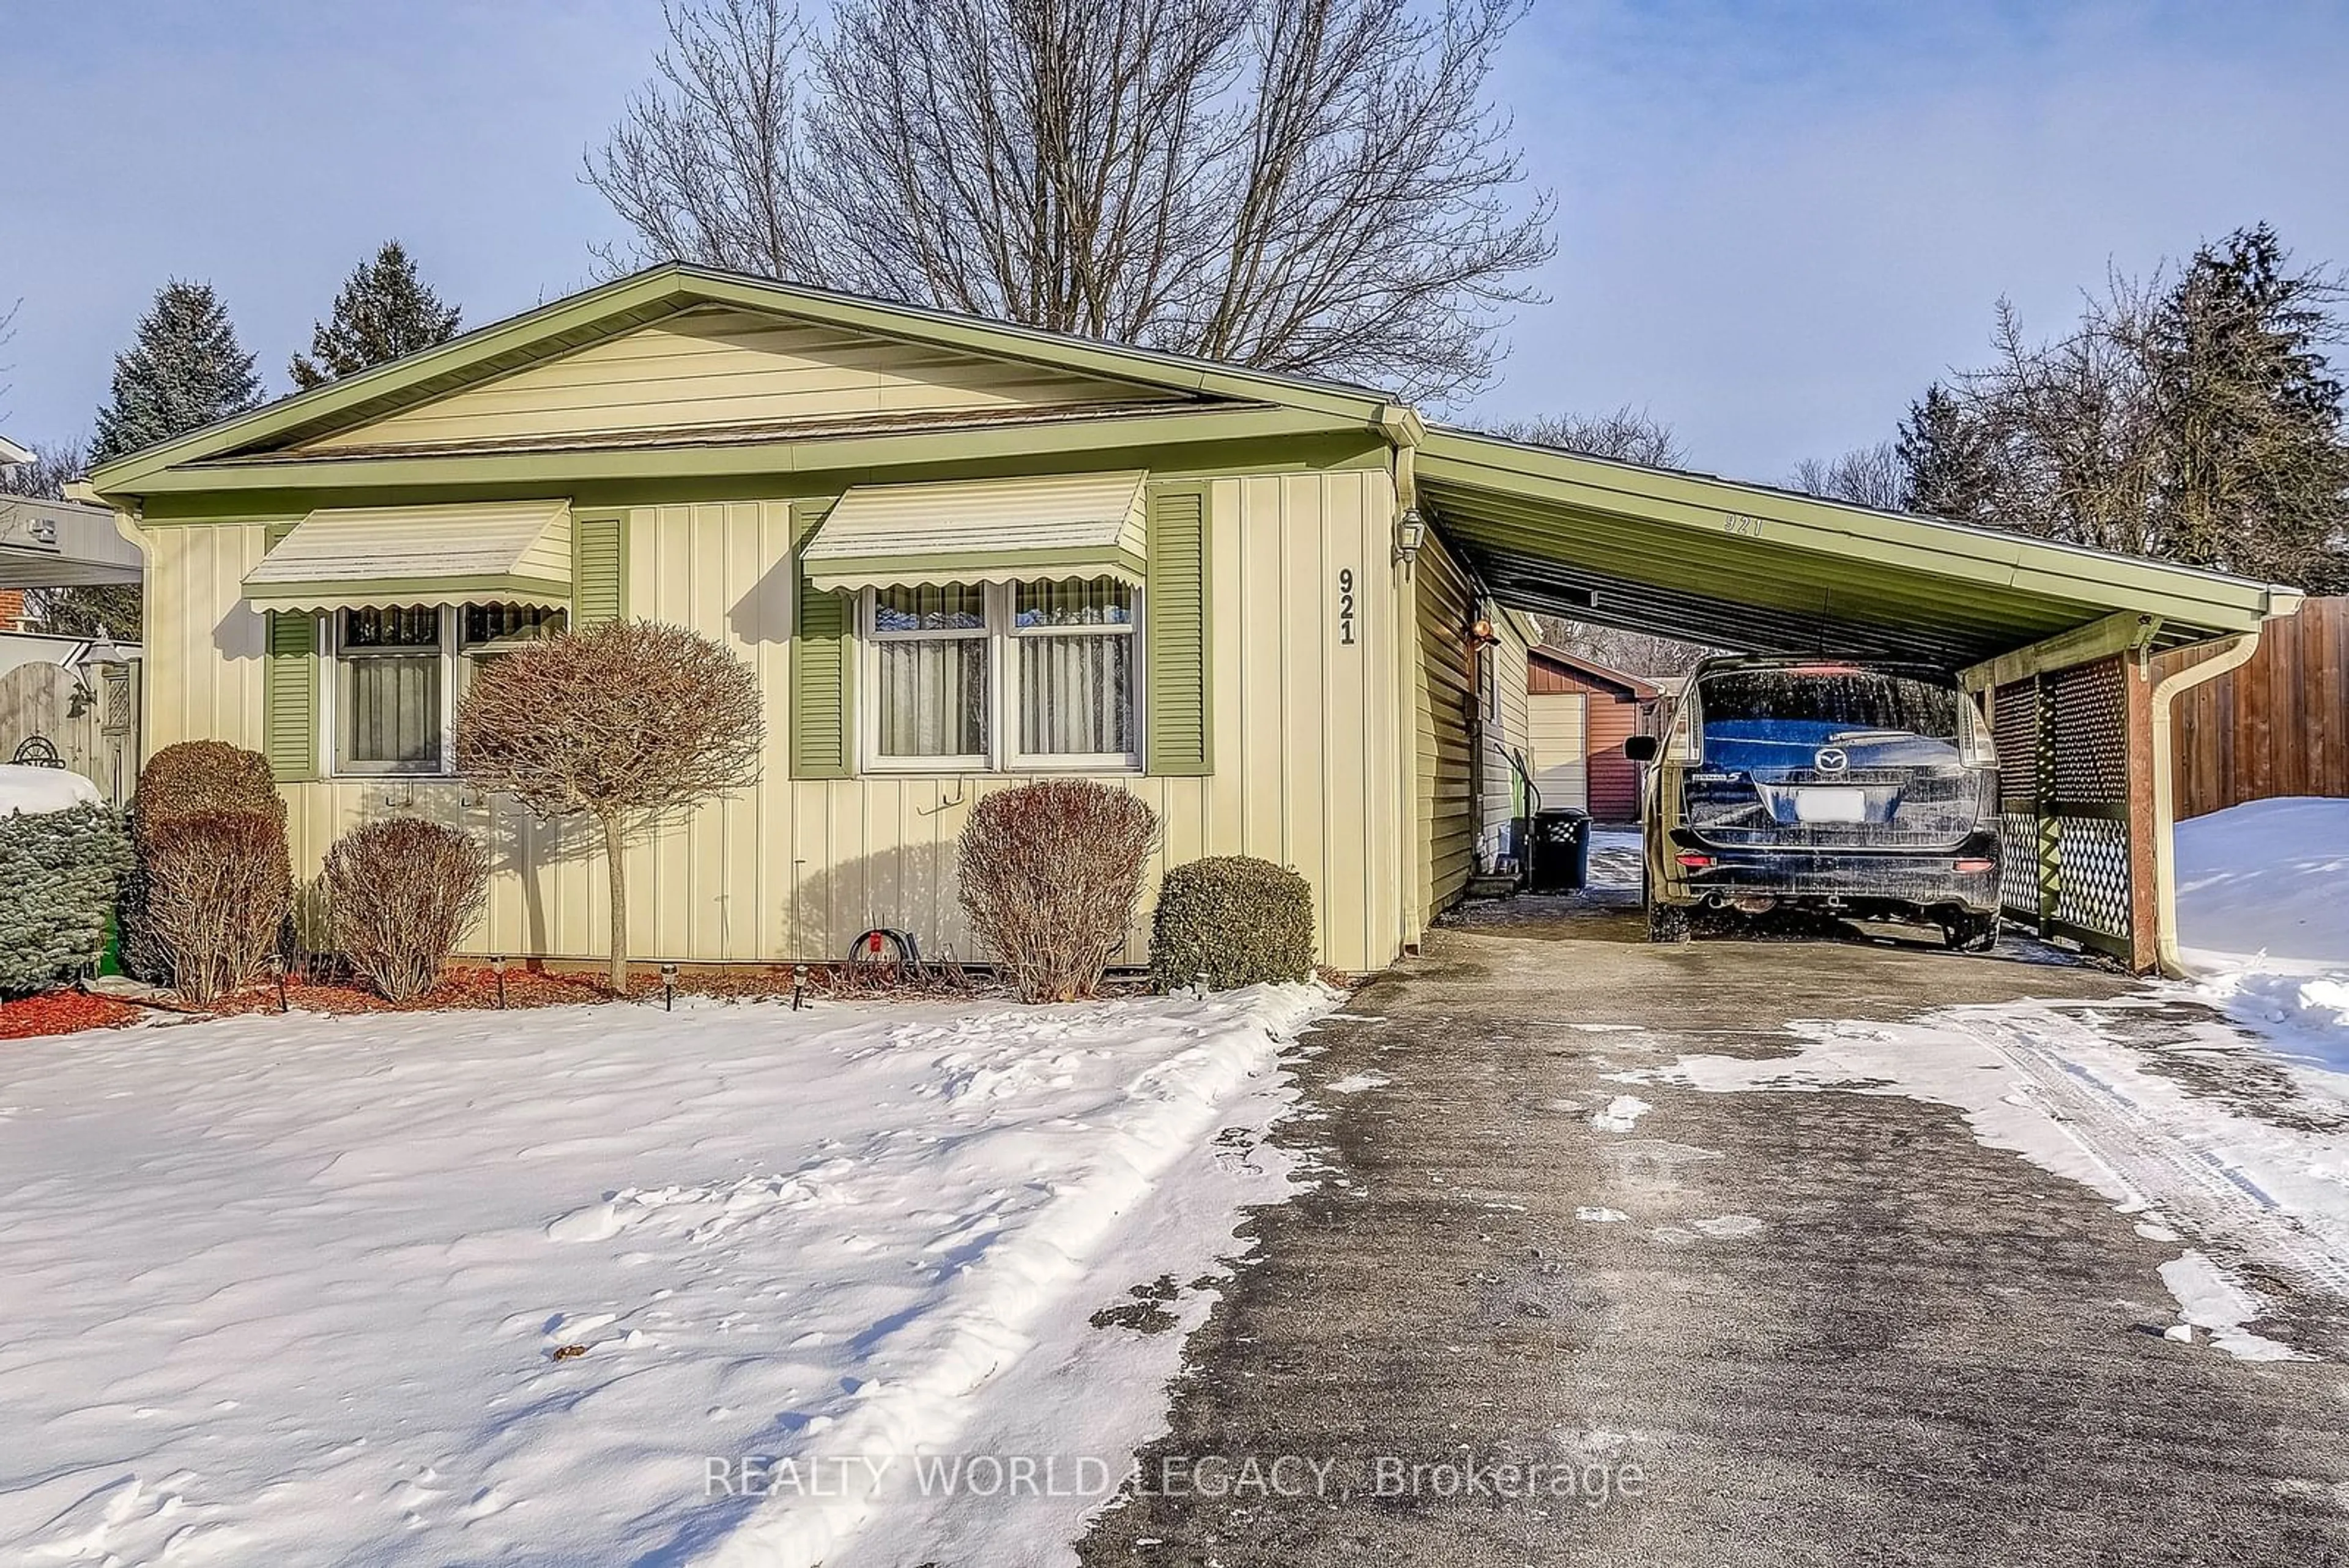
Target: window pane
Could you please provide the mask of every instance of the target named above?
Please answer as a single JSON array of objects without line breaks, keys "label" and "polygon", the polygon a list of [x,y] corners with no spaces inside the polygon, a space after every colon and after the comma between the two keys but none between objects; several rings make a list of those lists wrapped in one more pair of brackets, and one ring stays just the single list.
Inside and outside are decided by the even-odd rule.
[{"label": "window pane", "polygon": [[380,609],[350,609],[345,611],[343,646],[347,649],[437,649],[440,642],[440,611],[436,607]]},{"label": "window pane", "polygon": [[441,661],[437,651],[429,655],[381,655],[344,660],[340,722],[343,763],[359,767],[437,769],[440,762]]},{"label": "window pane", "polygon": [[880,754],[890,757],[980,755],[987,752],[988,641],[980,638],[883,643],[878,645]]},{"label": "window pane", "polygon": [[1024,583],[1018,586],[1015,625],[1022,629],[1038,627],[1131,625],[1133,589],[1113,577],[1102,576],[1088,580],[1072,578],[1056,582]]},{"label": "window pane", "polygon": [[1021,749],[1027,754],[1129,754],[1134,751],[1132,704],[1133,639],[1121,635],[1103,637],[1062,636],[1019,640]]},{"label": "window pane", "polygon": [[946,587],[883,588],[876,591],[876,629],[883,632],[962,629],[981,629],[985,628],[984,588],[976,585],[954,585]]},{"label": "window pane", "polygon": [[507,604],[466,604],[460,610],[460,639],[464,646],[523,640],[541,636],[551,636],[564,629],[566,615],[562,609]]}]

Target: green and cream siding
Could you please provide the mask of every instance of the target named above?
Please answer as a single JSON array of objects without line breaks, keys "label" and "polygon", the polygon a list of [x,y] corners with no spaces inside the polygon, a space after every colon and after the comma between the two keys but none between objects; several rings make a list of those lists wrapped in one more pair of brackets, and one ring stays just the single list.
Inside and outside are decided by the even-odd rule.
[{"label": "green and cream siding", "polygon": [[[999,607],[1017,582],[1108,583],[1138,600],[1133,749],[1084,771],[1149,803],[1164,827],[1151,875],[1203,856],[1252,854],[1297,869],[1316,888],[1322,962],[1353,971],[1386,965],[1459,895],[1512,801],[1505,758],[1523,739],[1524,624],[1497,605],[1571,612],[1604,571],[1636,576],[1662,610],[1710,628],[1722,593],[1761,607],[1757,647],[1889,606],[1939,652],[1987,655],[2129,608],[2194,636],[2257,626],[2266,590],[2170,569],[2085,566],[2055,547],[1437,430],[1375,390],[1243,370],[668,265],[107,464],[87,484],[146,554],[146,746],[210,737],[265,752],[288,801],[296,865],[306,874],[349,826],[401,812],[463,824],[490,845],[496,873],[474,952],[592,960],[608,941],[598,852],[576,824],[543,823],[450,777],[347,776],[336,762],[332,618],[344,610],[487,604],[558,609],[582,626],[626,616],[684,625],[724,643],[759,672],[769,738],[758,779],[661,828],[633,851],[630,949],[642,959],[747,963],[833,958],[874,925],[913,930],[929,952],[977,958],[957,910],[954,849],[973,801],[1031,776],[1000,744],[990,766],[943,772],[878,767],[864,729],[876,644],[863,597],[981,582]],[[1434,523],[1414,561],[1402,558],[1398,524],[1423,512]],[[1484,616],[1504,640],[1479,656],[1468,628]]]}]

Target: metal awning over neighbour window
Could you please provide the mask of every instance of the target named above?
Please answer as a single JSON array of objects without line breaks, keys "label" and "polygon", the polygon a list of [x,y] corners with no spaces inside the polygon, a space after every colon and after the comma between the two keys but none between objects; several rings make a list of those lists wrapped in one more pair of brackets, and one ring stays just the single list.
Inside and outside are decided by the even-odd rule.
[{"label": "metal awning over neighbour window", "polygon": [[567,500],[324,510],[310,513],[243,579],[247,598],[261,608],[305,610],[447,605],[482,600],[551,607],[566,607],[572,595],[572,522]]},{"label": "metal awning over neighbour window", "polygon": [[1143,495],[1146,472],[1128,472],[852,488],[833,508],[802,557],[809,583],[824,590],[1107,576],[1139,585],[1146,570]]}]

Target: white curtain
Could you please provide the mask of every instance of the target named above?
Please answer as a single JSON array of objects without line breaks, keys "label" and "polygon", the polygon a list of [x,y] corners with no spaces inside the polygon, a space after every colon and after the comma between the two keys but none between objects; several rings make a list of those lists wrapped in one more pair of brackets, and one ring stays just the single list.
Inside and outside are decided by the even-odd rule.
[{"label": "white curtain", "polygon": [[1020,750],[1027,754],[1126,754],[1133,751],[1131,688],[1133,639],[1129,634],[1104,636],[1028,636],[1018,640],[1019,658]]},{"label": "white curtain", "polygon": [[878,642],[880,753],[895,757],[978,755],[987,753],[988,641],[983,638]]},{"label": "white curtain", "polygon": [[365,766],[404,764],[437,767],[440,761],[441,713],[440,688],[441,660],[437,651],[427,655],[374,654],[345,657],[341,664],[347,674],[343,711],[344,762]]}]

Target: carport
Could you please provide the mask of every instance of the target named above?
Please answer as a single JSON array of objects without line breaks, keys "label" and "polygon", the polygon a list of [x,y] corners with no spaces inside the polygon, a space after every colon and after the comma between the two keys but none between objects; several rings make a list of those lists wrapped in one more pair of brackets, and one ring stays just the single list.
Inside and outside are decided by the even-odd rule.
[{"label": "carport", "polygon": [[[1500,605],[1752,652],[1899,659],[1940,665],[1985,698],[1999,750],[2004,861],[2000,889],[2010,919],[2110,954],[2139,971],[2175,965],[2168,722],[2172,698],[2251,657],[2262,622],[2297,612],[2298,590],[2011,534],[1875,510],[1702,474],[1645,468],[1433,426],[1399,455],[1405,505],[1414,504]],[[2156,684],[2151,661],[2156,651],[2217,641],[2220,654]]]}]

